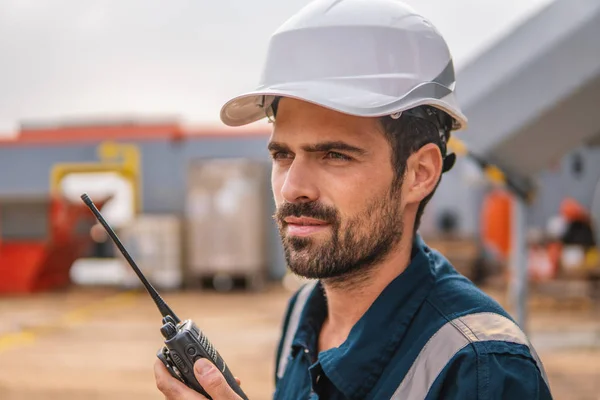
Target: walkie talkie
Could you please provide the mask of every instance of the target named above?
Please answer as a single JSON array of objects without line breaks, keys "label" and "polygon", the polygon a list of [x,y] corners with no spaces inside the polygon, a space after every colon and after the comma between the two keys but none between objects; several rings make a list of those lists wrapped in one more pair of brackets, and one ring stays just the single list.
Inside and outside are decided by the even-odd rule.
[{"label": "walkie talkie", "polygon": [[189,319],[182,322],[164,301],[156,290],[144,276],[115,233],[105,220],[89,196],[84,193],[81,198],[103,226],[139,278],[154,301],[163,317],[162,321],[163,325],[160,330],[165,339],[164,346],[158,351],[157,356],[163,363],[172,376],[182,382],[187,386],[200,393],[209,399],[211,398],[196,380],[194,373],[194,363],[200,358],[207,358],[221,371],[230,387],[244,400],[249,400],[237,383],[233,375],[220,355],[200,329]]}]

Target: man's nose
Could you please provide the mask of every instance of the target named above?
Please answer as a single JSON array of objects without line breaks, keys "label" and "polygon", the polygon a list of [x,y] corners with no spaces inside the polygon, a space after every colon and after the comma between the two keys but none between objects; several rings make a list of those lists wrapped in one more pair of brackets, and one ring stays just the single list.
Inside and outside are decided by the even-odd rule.
[{"label": "man's nose", "polygon": [[283,185],[281,189],[281,194],[286,201],[291,203],[316,201],[319,196],[318,186],[316,184],[316,176],[315,172],[310,170],[306,164],[301,161],[295,160],[286,172],[286,173]]}]

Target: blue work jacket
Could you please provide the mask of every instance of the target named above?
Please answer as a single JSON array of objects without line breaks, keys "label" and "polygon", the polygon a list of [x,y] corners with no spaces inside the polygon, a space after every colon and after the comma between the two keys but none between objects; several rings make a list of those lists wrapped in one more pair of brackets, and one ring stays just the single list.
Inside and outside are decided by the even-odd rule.
[{"label": "blue work jacket", "polygon": [[525,335],[501,306],[455,270],[439,252],[430,249],[417,234],[414,243],[410,263],[406,270],[390,283],[352,329],[346,341],[338,347],[318,352],[318,335],[327,314],[326,300],[320,282],[314,281],[302,287],[289,301],[277,352],[274,400],[316,399],[398,399],[405,400],[440,399],[451,400],[528,399],[552,399],[543,365]]}]

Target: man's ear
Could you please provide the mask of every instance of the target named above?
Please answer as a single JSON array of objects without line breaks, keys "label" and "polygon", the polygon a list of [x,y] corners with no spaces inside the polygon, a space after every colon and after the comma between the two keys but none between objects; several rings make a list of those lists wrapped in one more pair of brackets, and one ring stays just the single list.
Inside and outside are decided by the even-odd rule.
[{"label": "man's ear", "polygon": [[415,203],[419,203],[433,191],[437,184],[441,175],[443,162],[439,147],[432,142],[423,146],[409,157],[407,161],[404,198],[406,204]]}]

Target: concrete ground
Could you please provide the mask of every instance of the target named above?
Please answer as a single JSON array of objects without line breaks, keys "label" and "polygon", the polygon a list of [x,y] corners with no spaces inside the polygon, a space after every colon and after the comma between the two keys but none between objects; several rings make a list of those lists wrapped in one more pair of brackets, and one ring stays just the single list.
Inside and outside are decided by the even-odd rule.
[{"label": "concrete ground", "polygon": [[[105,289],[74,288],[64,292],[20,297],[0,298],[0,400],[45,399],[130,399],[164,399],[155,387],[152,369],[156,352],[162,344],[160,332],[161,318],[149,297],[143,292],[131,293]],[[222,294],[209,291],[164,293],[163,297],[181,318],[191,318],[202,328],[228,363],[234,374],[242,379],[242,386],[251,399],[269,399],[273,390],[274,354],[283,312],[289,293],[277,284],[263,293],[252,294],[241,292]],[[532,338],[545,364],[556,399],[585,400],[600,400],[600,318],[585,305],[564,306],[532,304],[530,324]],[[493,293],[502,300],[502,293]]]}]

